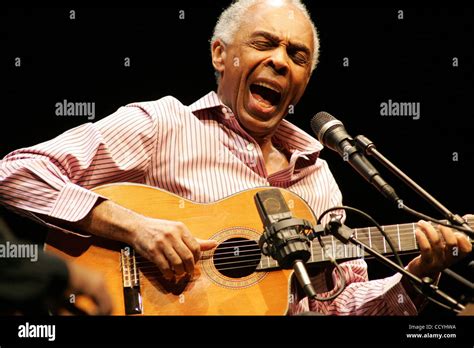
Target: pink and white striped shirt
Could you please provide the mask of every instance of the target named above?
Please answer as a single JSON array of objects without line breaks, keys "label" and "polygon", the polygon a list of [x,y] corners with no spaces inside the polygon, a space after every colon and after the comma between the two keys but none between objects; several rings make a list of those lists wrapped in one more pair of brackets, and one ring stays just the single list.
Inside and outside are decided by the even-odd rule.
[{"label": "pink and white striped shirt", "polygon": [[[95,123],[87,123],[68,131],[49,141],[9,153],[0,163],[0,202],[38,221],[38,213],[69,221],[78,221],[91,210],[99,196],[89,189],[106,183],[123,182],[141,183],[161,188],[191,200],[203,203],[215,201],[243,190],[261,186],[274,186],[289,189],[305,199],[317,215],[330,207],[341,204],[342,196],[326,162],[318,157],[322,145],[312,137],[286,120],[282,121],[272,140],[276,147],[289,157],[289,167],[268,176],[260,147],[240,125],[231,109],[222,104],[215,92],[211,92],[188,107],[170,96],[149,102],[134,103],[120,108],[113,114]],[[329,302],[310,301],[306,298],[290,301],[290,313],[294,314],[309,310],[338,315],[413,315],[418,313],[400,283],[401,275],[396,275],[380,280],[368,281],[367,266],[363,259],[343,263],[348,286],[338,298]],[[339,276],[333,271],[334,284]]]}]

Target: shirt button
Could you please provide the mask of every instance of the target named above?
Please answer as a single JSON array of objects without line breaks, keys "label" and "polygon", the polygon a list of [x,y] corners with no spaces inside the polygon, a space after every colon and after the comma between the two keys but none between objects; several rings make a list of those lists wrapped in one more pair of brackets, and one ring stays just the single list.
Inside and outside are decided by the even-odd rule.
[{"label": "shirt button", "polygon": [[249,151],[253,151],[255,147],[253,143],[249,143],[248,145],[247,143],[247,150]]}]

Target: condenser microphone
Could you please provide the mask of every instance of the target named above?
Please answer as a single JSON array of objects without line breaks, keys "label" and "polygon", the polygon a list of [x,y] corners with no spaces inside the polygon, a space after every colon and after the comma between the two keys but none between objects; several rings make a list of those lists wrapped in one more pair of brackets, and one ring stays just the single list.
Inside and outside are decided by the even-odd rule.
[{"label": "condenser microphone", "polygon": [[259,245],[264,255],[270,256],[277,261],[280,267],[286,269],[293,269],[296,276],[300,284],[307,296],[311,298],[316,297],[316,293],[313,287],[309,276],[305,267],[305,263],[311,255],[310,247],[311,245],[309,238],[301,231],[308,226],[309,222],[301,219],[294,218],[282,194],[279,189],[269,189],[258,192],[254,197],[257,208],[265,230],[259,241]]}]

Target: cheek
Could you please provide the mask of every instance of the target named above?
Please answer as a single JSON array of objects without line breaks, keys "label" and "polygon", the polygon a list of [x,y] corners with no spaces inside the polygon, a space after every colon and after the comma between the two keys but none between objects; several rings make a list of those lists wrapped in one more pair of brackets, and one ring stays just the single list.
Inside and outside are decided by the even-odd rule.
[{"label": "cheek", "polygon": [[305,73],[300,76],[297,76],[294,81],[295,81],[294,85],[295,89],[294,88],[295,93],[295,97],[298,101],[301,98],[304,93],[304,92],[309,81],[309,77],[307,73]]}]

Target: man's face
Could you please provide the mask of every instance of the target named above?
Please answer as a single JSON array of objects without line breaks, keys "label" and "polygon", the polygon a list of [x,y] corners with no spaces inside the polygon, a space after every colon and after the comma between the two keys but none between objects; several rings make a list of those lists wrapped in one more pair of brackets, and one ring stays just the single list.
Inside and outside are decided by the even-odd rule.
[{"label": "man's face", "polygon": [[246,16],[233,42],[225,46],[223,73],[219,88],[219,93],[224,103],[230,107],[236,115],[241,125],[253,136],[264,137],[270,134],[286,115],[290,105],[295,105],[301,97],[310,78],[313,53],[314,49],[312,28],[307,18],[297,9],[289,5],[273,5],[271,0],[254,6],[247,11]]}]

